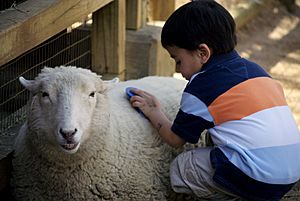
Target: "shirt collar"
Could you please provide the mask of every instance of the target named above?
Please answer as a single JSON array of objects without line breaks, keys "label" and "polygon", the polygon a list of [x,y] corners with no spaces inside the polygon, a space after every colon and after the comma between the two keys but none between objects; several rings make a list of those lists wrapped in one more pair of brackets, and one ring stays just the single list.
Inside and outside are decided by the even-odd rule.
[{"label": "shirt collar", "polygon": [[239,53],[238,55],[237,51],[233,50],[233,51],[227,53],[214,56],[211,57],[206,64],[204,64],[200,72],[205,71],[211,70],[213,66],[213,69],[215,69],[222,66],[221,64],[223,64],[234,59],[239,58],[240,58]]},{"label": "shirt collar", "polygon": [[223,66],[221,65],[225,63],[223,62],[227,62],[240,57],[236,50],[232,50],[232,51],[227,53],[214,56],[210,58],[206,64],[204,64],[200,72],[198,72],[193,75],[192,76],[189,81],[188,84],[190,84],[195,77],[199,74],[206,73],[204,72],[212,70],[216,70],[221,67]]}]

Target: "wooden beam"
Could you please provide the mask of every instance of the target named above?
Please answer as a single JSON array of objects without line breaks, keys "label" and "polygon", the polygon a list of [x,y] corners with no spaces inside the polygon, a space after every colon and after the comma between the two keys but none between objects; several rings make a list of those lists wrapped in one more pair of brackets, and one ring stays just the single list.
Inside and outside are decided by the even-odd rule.
[{"label": "wooden beam", "polygon": [[92,70],[95,72],[104,76],[104,79],[109,78],[113,76],[117,76],[123,81],[125,77],[125,15],[125,0],[116,0],[102,8],[93,14],[92,35]]},{"label": "wooden beam", "polygon": [[162,21],[166,20],[171,13],[175,10],[175,0],[166,0],[160,1],[156,0],[152,0],[151,3],[152,10],[152,14],[153,20],[162,20]]},{"label": "wooden beam", "polygon": [[191,0],[149,0],[149,6],[150,14],[149,19],[155,21],[165,21],[176,9],[184,4],[188,3]]},{"label": "wooden beam", "polygon": [[146,22],[147,14],[147,1],[145,0],[126,0],[126,28],[136,30],[141,28],[145,26]]},{"label": "wooden beam", "polygon": [[88,14],[93,12],[113,1],[114,0],[50,0],[44,1],[28,0],[17,6],[17,9],[10,9],[0,12],[0,66],[4,64],[43,42],[72,24],[85,18]]}]

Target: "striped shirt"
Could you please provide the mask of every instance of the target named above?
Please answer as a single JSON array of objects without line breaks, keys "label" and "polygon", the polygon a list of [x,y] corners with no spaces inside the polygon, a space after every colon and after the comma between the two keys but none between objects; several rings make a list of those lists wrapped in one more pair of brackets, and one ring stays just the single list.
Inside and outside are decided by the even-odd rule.
[{"label": "striped shirt", "polygon": [[212,165],[217,169],[213,180],[234,193],[250,200],[278,200],[300,179],[300,135],[296,123],[286,102],[283,90],[279,83],[273,79],[258,65],[240,57],[235,50],[229,53],[213,57],[205,64],[200,72],[192,76],[182,95],[181,106],[172,126],[172,131],[190,143],[198,142],[200,135],[207,128],[216,147],[211,154]]}]

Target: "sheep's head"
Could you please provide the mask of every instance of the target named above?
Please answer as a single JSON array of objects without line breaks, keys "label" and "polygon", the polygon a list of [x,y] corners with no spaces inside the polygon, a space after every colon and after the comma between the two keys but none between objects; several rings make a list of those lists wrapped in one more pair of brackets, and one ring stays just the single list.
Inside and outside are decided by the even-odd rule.
[{"label": "sheep's head", "polygon": [[39,142],[43,141],[51,146],[59,147],[67,153],[75,153],[83,142],[88,138],[91,122],[96,105],[97,99],[97,95],[100,96],[104,95],[106,90],[106,84],[100,79],[102,78],[89,70],[73,67],[58,67],[54,68],[44,68],[35,80],[27,80],[22,77],[19,79],[22,85],[31,92],[32,96],[28,113],[28,127],[36,133]]}]

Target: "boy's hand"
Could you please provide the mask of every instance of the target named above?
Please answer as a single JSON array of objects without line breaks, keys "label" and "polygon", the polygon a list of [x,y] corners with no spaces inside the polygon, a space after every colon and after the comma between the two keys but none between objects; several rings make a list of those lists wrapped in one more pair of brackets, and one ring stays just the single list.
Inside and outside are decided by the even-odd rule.
[{"label": "boy's hand", "polygon": [[130,100],[131,103],[133,107],[138,107],[144,114],[146,116],[149,118],[154,115],[161,112],[161,109],[160,104],[156,97],[149,93],[145,91],[138,89],[132,89],[131,91],[135,94],[137,95],[135,96],[133,96]]},{"label": "boy's hand", "polygon": [[171,129],[172,123],[165,115],[161,109],[160,103],[156,97],[149,93],[139,89],[132,89],[131,91],[135,94],[137,94],[135,96],[131,97],[130,101],[133,107],[138,107],[151,122],[154,127],[158,132],[165,142],[174,147],[179,147],[185,144],[185,140],[184,140],[173,132]]}]

